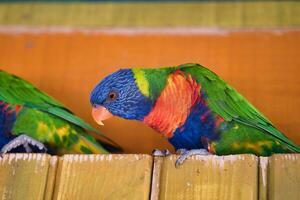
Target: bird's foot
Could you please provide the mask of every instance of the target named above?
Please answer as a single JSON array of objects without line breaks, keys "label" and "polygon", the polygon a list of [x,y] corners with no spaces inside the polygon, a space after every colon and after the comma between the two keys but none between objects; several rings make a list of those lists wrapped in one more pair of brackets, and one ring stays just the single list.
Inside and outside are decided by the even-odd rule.
[{"label": "bird's foot", "polygon": [[180,155],[184,154],[189,150],[185,149],[181,148],[183,149],[178,149],[176,152],[176,154]]},{"label": "bird's foot", "polygon": [[170,151],[166,149],[164,150],[155,149],[152,151],[152,155],[154,156],[165,157],[170,155],[172,153],[168,152]]},{"label": "bird's foot", "polygon": [[36,147],[40,150],[44,150],[46,153],[47,149],[44,144],[26,135],[21,135],[10,141],[10,142],[3,146],[0,152],[0,154],[4,154],[9,152],[14,149],[20,146],[23,146],[26,152],[28,153],[32,152],[32,150],[29,145],[33,145],[31,146]]},{"label": "bird's foot", "polygon": [[175,163],[175,167],[177,168],[189,157],[193,155],[213,155],[210,153],[205,149],[195,149],[189,150],[183,149],[179,149],[175,152],[178,154],[180,154],[179,158],[177,159]]}]

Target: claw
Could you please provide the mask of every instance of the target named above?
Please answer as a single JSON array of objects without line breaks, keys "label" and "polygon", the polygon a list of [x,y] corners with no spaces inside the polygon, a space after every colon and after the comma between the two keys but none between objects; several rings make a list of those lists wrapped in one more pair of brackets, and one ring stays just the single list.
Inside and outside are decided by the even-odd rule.
[{"label": "claw", "polygon": [[165,157],[170,155],[171,153],[170,154],[169,150],[166,149],[161,151],[162,150],[156,149],[155,148],[152,152],[152,155],[155,156]]},{"label": "claw", "polygon": [[22,146],[24,147],[26,152],[28,153],[32,152],[32,150],[29,145],[31,145],[38,148],[38,149],[47,151],[47,149],[44,144],[26,135],[21,135],[10,141],[10,142],[3,146],[0,152],[1,155],[6,153],[20,146]]},{"label": "claw", "polygon": [[29,145],[28,143],[27,143],[23,145],[25,149],[26,152],[29,153],[27,152],[32,152],[32,150]]},{"label": "claw", "polygon": [[189,157],[193,155],[213,155],[210,153],[205,149],[195,149],[191,150],[179,149],[180,150],[176,150],[181,154],[178,159],[177,159],[175,163],[175,167],[177,168],[181,165],[182,165],[185,160]]},{"label": "claw", "polygon": [[176,154],[180,155],[184,154],[189,150],[185,149],[178,149],[176,152]]}]

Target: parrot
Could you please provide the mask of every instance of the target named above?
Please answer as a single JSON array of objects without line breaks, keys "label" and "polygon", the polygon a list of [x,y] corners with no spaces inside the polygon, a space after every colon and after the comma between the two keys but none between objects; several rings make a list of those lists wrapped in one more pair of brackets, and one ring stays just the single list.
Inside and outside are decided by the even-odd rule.
[{"label": "parrot", "polygon": [[[61,155],[69,153],[87,154],[96,153],[106,154],[108,151],[104,146],[106,145],[112,149],[117,144],[81,119],[75,115],[61,103],[45,93],[41,91],[30,83],[10,73],[0,70],[0,155],[10,152],[46,152],[50,154]],[[87,130],[92,131],[100,136],[111,144],[104,142],[102,144],[87,133]]]},{"label": "parrot", "polygon": [[[187,158],[193,155],[205,155],[254,154],[258,156],[269,156],[275,153],[300,153],[300,148],[275,127],[270,121],[239,93],[216,74],[207,68],[195,63],[189,63],[176,66],[157,68],[131,68],[121,69],[107,76],[97,84],[90,94],[90,101],[92,108],[92,115],[97,124],[103,125],[102,121],[114,116],[130,120],[137,120],[149,126],[165,137],[178,153],[179,157],[175,163],[176,167],[180,166]],[[161,152],[166,156],[169,151]]]}]

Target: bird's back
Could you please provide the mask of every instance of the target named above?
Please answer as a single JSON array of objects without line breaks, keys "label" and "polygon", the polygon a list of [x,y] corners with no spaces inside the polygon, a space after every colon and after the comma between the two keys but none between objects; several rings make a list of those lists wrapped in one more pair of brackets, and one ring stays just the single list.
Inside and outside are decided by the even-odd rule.
[{"label": "bird's back", "polygon": [[60,103],[53,98],[38,89],[28,82],[18,77],[0,70],[0,108],[0,127],[0,140],[5,141],[9,138],[11,139],[18,135],[25,134],[37,140],[46,144],[49,148],[51,153],[63,154],[64,153],[105,153],[107,152],[95,139],[88,135],[85,129],[96,130],[72,113]]},{"label": "bird's back", "polygon": [[201,92],[207,102],[208,107],[217,115],[223,118],[227,128],[222,129],[222,134],[219,141],[215,143],[215,149],[221,153],[219,154],[240,153],[254,153],[260,155],[269,155],[273,153],[296,152],[300,152],[300,148],[291,141],[282,133],[261,113],[250,103],[245,98],[213,72],[202,66],[195,64],[187,64],[179,68],[186,73],[191,74],[194,79],[201,85]]}]

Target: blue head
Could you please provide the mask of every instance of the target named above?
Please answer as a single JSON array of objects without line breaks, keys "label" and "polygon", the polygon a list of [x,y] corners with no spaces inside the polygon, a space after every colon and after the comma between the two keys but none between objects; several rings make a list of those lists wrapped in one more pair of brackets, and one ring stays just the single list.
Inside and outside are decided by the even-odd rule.
[{"label": "blue head", "polygon": [[[151,101],[140,92],[135,82],[135,78],[131,69],[121,69],[111,74],[103,79],[93,90],[90,97],[90,101],[94,109],[101,108],[100,115],[103,115],[103,112],[108,112],[119,117],[127,119],[142,120],[150,112],[152,105]],[[99,114],[95,117],[93,112],[94,119],[99,118]],[[104,120],[102,116],[98,121]]]}]

